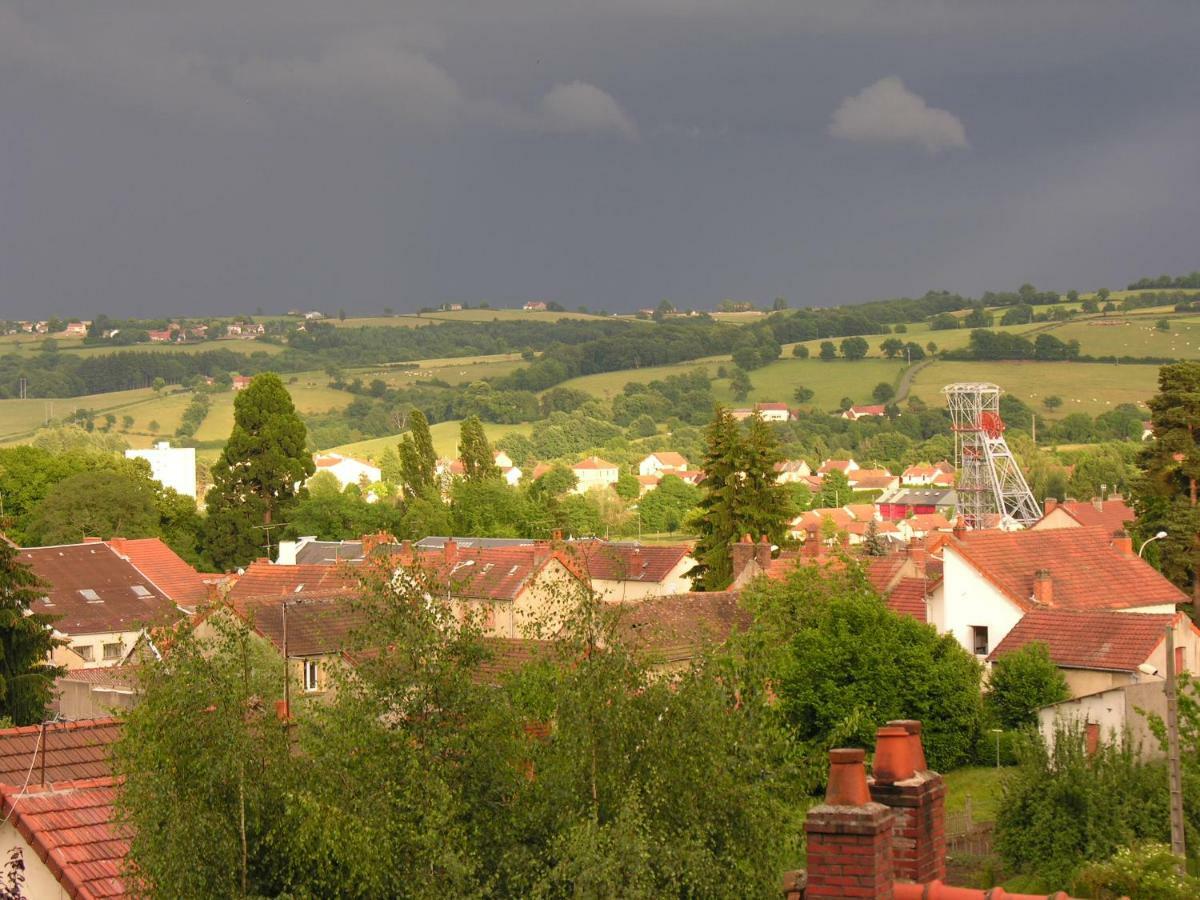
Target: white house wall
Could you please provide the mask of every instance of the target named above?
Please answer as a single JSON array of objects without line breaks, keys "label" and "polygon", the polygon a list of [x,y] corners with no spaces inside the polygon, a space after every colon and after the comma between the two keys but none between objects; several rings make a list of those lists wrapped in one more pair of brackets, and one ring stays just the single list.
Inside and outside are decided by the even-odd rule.
[{"label": "white house wall", "polygon": [[943,580],[930,607],[931,620],[940,632],[949,633],[969,652],[973,652],[972,627],[981,626],[988,628],[988,652],[994,649],[1023,616],[1023,610],[1019,607],[949,546],[944,551]]}]

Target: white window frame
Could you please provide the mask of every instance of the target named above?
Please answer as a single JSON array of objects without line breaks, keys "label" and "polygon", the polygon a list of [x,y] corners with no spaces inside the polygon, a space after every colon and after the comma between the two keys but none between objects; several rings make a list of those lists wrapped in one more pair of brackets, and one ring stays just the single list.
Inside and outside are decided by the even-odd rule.
[{"label": "white window frame", "polygon": [[[975,625],[970,626],[971,630],[972,650],[976,656],[987,656],[991,648],[989,627],[984,625]],[[980,631],[984,637],[984,649],[981,653],[978,648]]]},{"label": "white window frame", "polygon": [[[122,640],[115,642],[107,642],[102,644],[102,657],[104,661],[120,660],[124,656],[125,649]],[[110,648],[115,648],[115,652],[110,654]]]},{"label": "white window frame", "polygon": [[89,644],[87,645],[76,645],[71,648],[85,661],[90,662],[94,661],[94,645]]},{"label": "white window frame", "polygon": [[320,664],[318,660],[304,659],[302,662],[302,674],[303,688],[306,693],[312,693],[320,690]]}]

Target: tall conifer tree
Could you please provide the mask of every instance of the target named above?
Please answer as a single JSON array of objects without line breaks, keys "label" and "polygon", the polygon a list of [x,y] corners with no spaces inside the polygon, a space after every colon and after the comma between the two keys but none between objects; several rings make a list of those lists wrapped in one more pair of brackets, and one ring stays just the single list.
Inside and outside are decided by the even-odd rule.
[{"label": "tall conifer tree", "polygon": [[463,421],[460,430],[459,455],[463,465],[465,478],[469,481],[480,481],[499,477],[499,470],[495,464],[492,448],[487,440],[483,425],[478,416],[472,415]]},{"label": "tall conifer tree", "polygon": [[437,459],[428,422],[424,414],[419,409],[412,409],[410,416],[410,433],[404,435],[399,445],[402,485],[405,497],[432,497],[436,488],[436,473]]},{"label": "tall conifer tree", "polygon": [[280,377],[272,372],[256,376],[234,399],[235,424],[222,454],[212,468],[213,485],[206,497],[208,513],[205,529],[206,549],[215,565],[224,569],[243,565],[262,554],[268,538],[261,527],[279,522],[304,491],[302,485],[316,469],[306,445],[307,432]]},{"label": "tall conifer tree", "polygon": [[52,696],[54,680],[66,670],[49,664],[47,659],[56,642],[51,627],[52,617],[31,612],[34,602],[45,594],[46,586],[27,565],[20,561],[17,548],[0,534],[0,717],[7,717],[17,726],[39,723],[45,719],[47,706]]}]

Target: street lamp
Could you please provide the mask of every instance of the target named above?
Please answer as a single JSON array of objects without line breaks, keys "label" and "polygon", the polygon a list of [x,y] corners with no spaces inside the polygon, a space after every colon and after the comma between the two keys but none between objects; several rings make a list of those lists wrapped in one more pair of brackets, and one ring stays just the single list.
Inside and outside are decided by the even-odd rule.
[{"label": "street lamp", "polygon": [[1141,558],[1146,547],[1148,545],[1152,542],[1158,540],[1168,537],[1168,533],[1165,531],[1160,531],[1153,536],[1142,543],[1139,549],[1138,554],[1139,558]]}]

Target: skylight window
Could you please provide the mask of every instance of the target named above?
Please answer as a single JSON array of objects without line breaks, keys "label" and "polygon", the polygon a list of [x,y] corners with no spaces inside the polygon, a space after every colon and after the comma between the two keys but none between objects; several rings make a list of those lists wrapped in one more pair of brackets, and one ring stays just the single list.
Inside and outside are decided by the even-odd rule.
[{"label": "skylight window", "polygon": [[83,589],[79,589],[78,592],[87,602],[102,602],[101,598],[95,590],[88,588]]},{"label": "skylight window", "polygon": [[152,596],[152,592],[142,585],[136,584],[131,586],[131,589],[135,595],[140,598],[147,598]]}]

